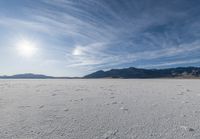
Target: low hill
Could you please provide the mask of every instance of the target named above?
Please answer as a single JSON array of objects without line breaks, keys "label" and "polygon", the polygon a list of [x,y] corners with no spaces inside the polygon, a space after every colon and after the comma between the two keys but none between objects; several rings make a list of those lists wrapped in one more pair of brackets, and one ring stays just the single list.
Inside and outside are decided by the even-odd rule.
[{"label": "low hill", "polygon": [[1,79],[50,79],[55,77],[43,75],[41,74],[37,74],[27,73],[25,74],[18,74],[10,76],[0,76]]}]

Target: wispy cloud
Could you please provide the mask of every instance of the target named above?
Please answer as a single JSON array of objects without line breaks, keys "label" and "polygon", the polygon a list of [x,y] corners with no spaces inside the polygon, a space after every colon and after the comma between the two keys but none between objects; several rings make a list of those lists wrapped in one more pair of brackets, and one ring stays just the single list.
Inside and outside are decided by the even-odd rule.
[{"label": "wispy cloud", "polygon": [[168,62],[155,64],[151,64],[147,65],[149,64],[141,66],[143,68],[153,68],[155,67],[158,68],[156,67],[163,68],[163,67],[166,68],[164,67],[175,66],[173,65],[178,66],[184,64],[188,65],[191,64],[195,64],[200,62],[200,59],[194,59],[190,60],[176,60],[172,62]]},{"label": "wispy cloud", "polygon": [[50,32],[49,28],[45,25],[38,22],[28,20],[15,18],[1,16],[0,25],[1,26],[6,27],[12,30],[15,29],[15,30],[20,29],[28,29],[34,31],[48,32],[48,33]]},{"label": "wispy cloud", "polygon": [[[143,64],[143,62],[148,61],[152,67],[169,66],[177,64],[194,63],[198,62],[198,55],[200,52],[200,43],[199,39],[200,33],[199,24],[200,18],[196,15],[199,11],[199,6],[195,3],[190,3],[186,0],[182,1],[178,0],[173,1],[158,1],[155,3],[144,0],[140,1],[134,0],[120,1],[112,0],[108,1],[104,0],[82,0],[78,1],[70,0],[40,0],[36,2],[30,2],[24,7],[22,7],[24,16],[20,18],[16,17],[9,17],[1,16],[0,25],[8,28],[23,29],[42,33],[51,40],[55,40],[61,42],[59,45],[55,45],[58,51],[64,51],[66,55],[62,55],[62,62],[64,62],[66,68],[75,68],[73,69],[83,68],[86,70],[92,70],[110,68],[128,64],[134,66]],[[165,63],[162,64],[162,59],[171,57],[173,57],[175,62]],[[184,54],[187,57],[181,61],[177,60],[183,57]],[[192,58],[188,55],[193,54]],[[51,53],[55,53],[53,49]]]},{"label": "wispy cloud", "polygon": [[[139,66],[146,67],[158,67],[169,66],[177,64],[177,65],[184,64],[191,64],[199,62],[199,60],[194,58],[195,59],[184,60],[180,61],[175,60],[179,57],[182,57],[179,55],[185,55],[185,53],[192,55],[195,51],[200,51],[200,42],[195,42],[191,44],[185,44],[178,47],[174,47],[150,51],[139,52],[133,53],[126,52],[125,54],[119,51],[118,53],[113,53],[115,54],[109,53],[107,52],[106,47],[98,47],[101,48],[106,48],[102,50],[99,50],[92,46],[83,46],[85,47],[78,46],[74,49],[73,53],[66,56],[69,58],[68,67],[70,67],[79,68],[84,66],[88,68],[88,70],[106,69],[118,66],[121,67],[122,64],[128,64],[140,61],[146,61],[144,60],[153,61],[156,59],[167,58],[174,58],[174,61],[165,61],[164,60],[162,64],[149,64],[145,65],[139,64]],[[96,47],[100,45],[101,44],[95,44]]]}]

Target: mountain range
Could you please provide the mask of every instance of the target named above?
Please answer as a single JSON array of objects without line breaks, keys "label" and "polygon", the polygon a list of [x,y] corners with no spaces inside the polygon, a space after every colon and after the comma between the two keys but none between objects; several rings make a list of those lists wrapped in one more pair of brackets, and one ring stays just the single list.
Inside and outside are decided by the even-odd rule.
[{"label": "mountain range", "polygon": [[5,76],[7,75],[3,76],[0,76],[0,79],[66,79],[77,78],[75,77],[56,77],[50,76],[39,74],[26,73],[24,74],[18,74],[10,76]]},{"label": "mountain range", "polygon": [[176,68],[160,69],[146,69],[130,67],[131,68],[117,69],[113,69],[106,71],[101,70],[88,75],[84,76],[84,78],[199,78],[200,76],[200,67],[180,67]]},{"label": "mountain range", "polygon": [[175,68],[159,69],[147,69],[131,67],[129,68],[117,69],[113,69],[106,71],[100,70],[93,73],[87,75],[83,77],[58,77],[48,76],[40,74],[34,74],[30,73],[22,74],[18,74],[10,76],[0,76],[0,79],[75,79],[86,78],[84,79],[91,78],[200,78],[200,67],[179,67]]}]

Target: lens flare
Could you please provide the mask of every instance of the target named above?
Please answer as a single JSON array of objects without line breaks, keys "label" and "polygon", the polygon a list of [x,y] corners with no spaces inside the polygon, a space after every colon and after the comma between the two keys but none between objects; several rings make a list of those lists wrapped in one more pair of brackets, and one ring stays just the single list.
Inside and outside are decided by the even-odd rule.
[{"label": "lens flare", "polygon": [[17,50],[20,55],[26,57],[32,57],[35,53],[36,55],[37,48],[35,44],[33,44],[35,43],[29,40],[23,39],[24,40],[20,40],[17,44]]}]

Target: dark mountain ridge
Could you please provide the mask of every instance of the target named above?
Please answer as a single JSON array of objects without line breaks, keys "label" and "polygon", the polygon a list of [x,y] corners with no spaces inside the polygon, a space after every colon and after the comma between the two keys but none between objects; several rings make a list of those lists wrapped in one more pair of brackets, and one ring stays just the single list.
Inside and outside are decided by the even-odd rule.
[{"label": "dark mountain ridge", "polygon": [[112,69],[108,71],[105,71],[101,70],[88,75],[84,76],[84,78],[200,78],[200,67],[179,67],[175,68],[159,69],[146,69],[130,67],[131,68],[117,69]]}]

